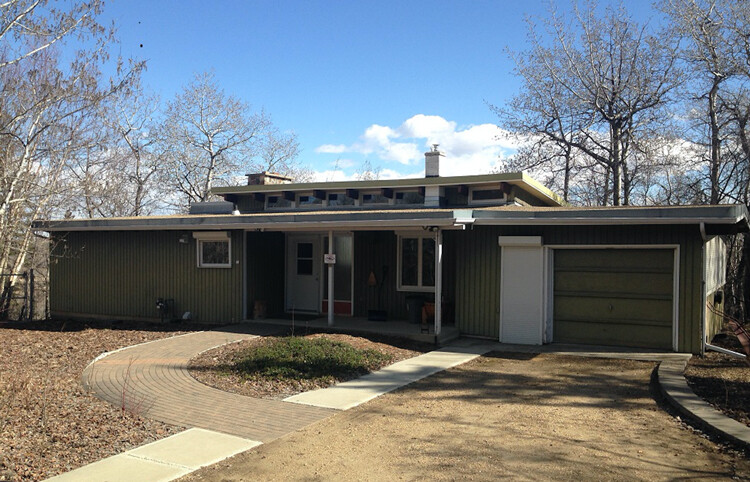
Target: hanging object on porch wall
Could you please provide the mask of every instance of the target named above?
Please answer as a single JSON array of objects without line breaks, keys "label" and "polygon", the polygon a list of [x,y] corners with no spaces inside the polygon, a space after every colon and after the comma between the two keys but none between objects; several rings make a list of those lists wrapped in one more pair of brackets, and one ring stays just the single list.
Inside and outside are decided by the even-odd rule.
[{"label": "hanging object on porch wall", "polygon": [[369,275],[367,283],[368,286],[377,286],[377,280],[373,270]]}]

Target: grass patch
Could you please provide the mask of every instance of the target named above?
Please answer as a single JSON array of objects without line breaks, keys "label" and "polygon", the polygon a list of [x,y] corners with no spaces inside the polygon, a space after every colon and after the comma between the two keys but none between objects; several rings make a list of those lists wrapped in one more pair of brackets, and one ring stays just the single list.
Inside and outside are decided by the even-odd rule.
[{"label": "grass patch", "polygon": [[270,337],[261,344],[246,349],[234,355],[229,370],[245,379],[287,382],[312,382],[318,384],[328,384],[353,378],[376,370],[392,361],[392,355],[369,349],[359,349],[345,343],[320,337],[314,338],[290,336],[292,337]]}]

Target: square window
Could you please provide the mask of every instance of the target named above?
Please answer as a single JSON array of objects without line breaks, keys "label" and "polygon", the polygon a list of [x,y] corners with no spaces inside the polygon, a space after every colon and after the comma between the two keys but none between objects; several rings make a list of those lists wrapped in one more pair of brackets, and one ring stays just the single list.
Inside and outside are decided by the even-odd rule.
[{"label": "square window", "polygon": [[399,265],[397,287],[400,291],[434,291],[435,283],[435,257],[436,249],[435,239],[429,235],[405,235],[399,237],[398,252],[398,261]]},{"label": "square window", "polygon": [[305,242],[301,242],[297,244],[297,258],[313,258],[313,243]]},{"label": "square window", "polygon": [[230,240],[198,239],[197,245],[198,247],[198,266],[203,268],[210,267],[231,267]]},{"label": "square window", "polygon": [[362,205],[379,204],[389,204],[389,199],[381,194],[362,194]]},{"label": "square window", "polygon": [[410,204],[419,205],[424,204],[424,196],[418,192],[414,191],[408,191],[406,192],[400,192],[396,193],[395,198],[395,204],[400,205],[402,204],[407,205],[412,205]]}]

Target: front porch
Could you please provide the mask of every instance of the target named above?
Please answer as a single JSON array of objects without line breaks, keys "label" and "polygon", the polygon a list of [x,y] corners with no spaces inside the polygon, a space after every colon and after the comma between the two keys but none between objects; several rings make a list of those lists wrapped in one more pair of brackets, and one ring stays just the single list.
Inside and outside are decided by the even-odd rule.
[{"label": "front porch", "polygon": [[449,325],[442,326],[440,334],[436,335],[432,324],[428,325],[428,330],[423,331],[422,324],[411,323],[404,321],[370,321],[366,318],[354,317],[334,317],[334,322],[332,326],[328,326],[328,321],[326,315],[311,319],[304,315],[301,319],[272,318],[247,320],[254,323],[273,325],[290,328],[294,328],[295,332],[304,334],[306,330],[311,329],[317,331],[322,331],[360,335],[374,335],[396,337],[438,345],[442,345],[459,337],[459,330],[455,326]]}]

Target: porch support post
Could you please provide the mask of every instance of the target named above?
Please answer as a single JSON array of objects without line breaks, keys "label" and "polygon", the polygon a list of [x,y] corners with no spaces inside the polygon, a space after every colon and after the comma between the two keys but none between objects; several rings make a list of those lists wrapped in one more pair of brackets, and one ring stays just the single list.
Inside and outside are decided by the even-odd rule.
[{"label": "porch support post", "polygon": [[[328,300],[327,304],[328,310],[328,326],[334,326],[334,264],[327,264],[328,274]],[[334,254],[334,244],[333,231],[329,230],[328,250],[328,254]]]},{"label": "porch support post", "polygon": [[442,231],[438,228],[435,234],[435,297],[434,304],[435,308],[434,319],[434,332],[436,336],[441,333],[442,319],[442,247]]}]

